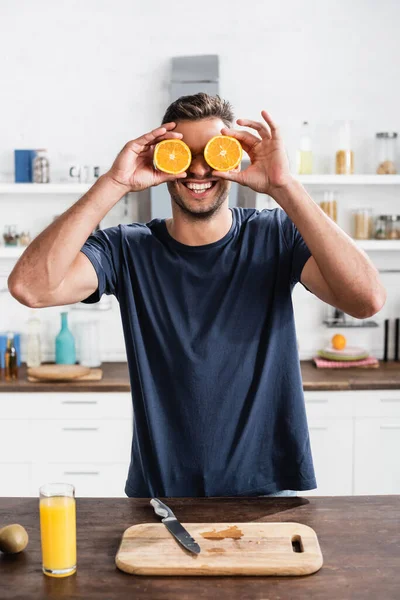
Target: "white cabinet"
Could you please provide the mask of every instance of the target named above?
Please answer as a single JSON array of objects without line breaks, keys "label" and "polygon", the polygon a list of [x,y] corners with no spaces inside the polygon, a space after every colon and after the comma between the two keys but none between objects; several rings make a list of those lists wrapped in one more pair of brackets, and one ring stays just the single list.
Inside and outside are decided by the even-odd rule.
[{"label": "white cabinet", "polygon": [[355,474],[354,493],[358,495],[373,494],[400,494],[400,417],[386,417],[382,418],[356,418],[355,431]]},{"label": "white cabinet", "polygon": [[304,495],[385,494],[400,494],[400,390],[328,392],[306,392],[305,396],[312,451],[318,487],[315,491],[308,492]]},{"label": "white cabinet", "polygon": [[4,463],[0,462],[0,497],[8,496],[12,497],[21,496],[31,496],[31,465],[28,463],[23,464],[11,463]]},{"label": "white cabinet", "polygon": [[0,437],[2,448],[0,456],[0,496],[37,496],[40,485],[53,481],[65,481],[75,484],[77,496],[124,496],[124,490],[130,459],[133,424],[132,403],[130,393],[24,393],[0,394]]},{"label": "white cabinet", "polygon": [[310,440],[318,488],[307,493],[307,495],[352,495],[352,463],[351,459],[353,450],[353,427],[351,419],[336,419],[327,417],[319,419],[312,417],[309,421]]}]

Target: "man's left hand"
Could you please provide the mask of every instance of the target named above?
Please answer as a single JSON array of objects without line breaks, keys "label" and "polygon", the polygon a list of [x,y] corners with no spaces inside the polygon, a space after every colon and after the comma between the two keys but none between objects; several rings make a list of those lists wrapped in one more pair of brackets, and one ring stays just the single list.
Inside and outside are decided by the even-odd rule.
[{"label": "man's left hand", "polygon": [[235,170],[226,172],[213,171],[212,176],[223,178],[249,187],[255,191],[273,196],[275,191],[288,185],[292,180],[292,176],[289,170],[289,164],[282,139],[278,128],[268,113],[263,110],[261,114],[265,122],[258,122],[246,119],[240,119],[236,121],[238,125],[254,129],[258,135],[245,131],[240,131],[224,127],[220,132],[224,135],[235,137],[249,156],[251,163],[244,171]]}]

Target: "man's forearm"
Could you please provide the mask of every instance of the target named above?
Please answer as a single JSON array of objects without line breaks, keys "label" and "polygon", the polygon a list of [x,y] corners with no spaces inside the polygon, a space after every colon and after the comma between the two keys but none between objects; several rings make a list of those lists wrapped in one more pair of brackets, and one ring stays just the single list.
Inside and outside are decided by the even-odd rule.
[{"label": "man's forearm", "polygon": [[312,254],[323,277],[336,298],[341,298],[350,309],[356,298],[358,302],[368,302],[370,298],[384,294],[377,270],[363,251],[359,249],[349,236],[328,217],[312,199],[301,184],[293,179],[289,185],[276,191],[274,197],[296,226]]},{"label": "man's forearm", "polygon": [[23,281],[24,287],[34,293],[36,289],[54,290],[61,283],[86,240],[96,226],[109,211],[123,196],[125,192],[122,186],[118,185],[105,174],[92,187],[84,196],[34,239],[22,255],[11,274],[9,280],[10,287],[15,280]]}]

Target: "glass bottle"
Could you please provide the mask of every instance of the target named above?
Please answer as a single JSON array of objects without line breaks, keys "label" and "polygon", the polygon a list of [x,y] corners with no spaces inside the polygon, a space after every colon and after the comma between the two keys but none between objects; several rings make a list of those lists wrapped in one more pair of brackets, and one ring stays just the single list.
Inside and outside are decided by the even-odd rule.
[{"label": "glass bottle", "polygon": [[397,174],[396,163],[396,150],[397,132],[381,132],[376,134],[378,161],[377,174]]},{"label": "glass bottle", "polygon": [[300,139],[300,144],[299,148],[297,152],[297,173],[303,175],[308,174],[312,174],[313,165],[312,146],[311,138],[309,132],[309,125],[307,121],[304,121],[302,127],[302,131]]},{"label": "glass bottle", "polygon": [[5,353],[4,361],[5,367],[5,380],[9,381],[18,380],[18,360],[17,353],[14,342],[14,334],[10,332],[7,335],[7,345]]},{"label": "glass bottle", "polygon": [[339,147],[336,153],[336,174],[354,174],[354,154],[351,148],[351,125],[349,121],[344,121],[340,127],[339,132]]},{"label": "glass bottle", "polygon": [[74,337],[68,327],[68,313],[64,311],[61,315],[61,329],[56,338],[56,364],[75,364],[76,362],[75,342]]},{"label": "glass bottle", "polygon": [[31,315],[28,321],[28,330],[27,353],[27,367],[36,367],[40,366],[41,362],[41,352],[40,329],[41,324],[40,319],[36,315],[34,310],[32,310]]},{"label": "glass bottle", "polygon": [[32,164],[33,176],[33,183],[50,183],[50,166],[48,157],[46,149],[38,149],[35,157]]}]

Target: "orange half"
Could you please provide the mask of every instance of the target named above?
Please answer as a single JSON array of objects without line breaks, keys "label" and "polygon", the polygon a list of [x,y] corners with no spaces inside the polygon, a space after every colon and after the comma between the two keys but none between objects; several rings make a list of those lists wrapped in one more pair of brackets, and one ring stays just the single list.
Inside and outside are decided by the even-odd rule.
[{"label": "orange half", "polygon": [[190,149],[182,140],[176,139],[169,140],[163,140],[156,145],[154,152],[153,160],[155,168],[169,174],[179,174],[187,170],[191,162],[192,158]]},{"label": "orange half", "polygon": [[241,144],[236,138],[228,136],[219,135],[210,139],[205,148],[204,153],[205,161],[215,170],[223,172],[235,169],[241,162],[243,153]]}]

